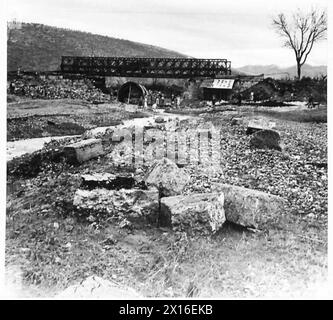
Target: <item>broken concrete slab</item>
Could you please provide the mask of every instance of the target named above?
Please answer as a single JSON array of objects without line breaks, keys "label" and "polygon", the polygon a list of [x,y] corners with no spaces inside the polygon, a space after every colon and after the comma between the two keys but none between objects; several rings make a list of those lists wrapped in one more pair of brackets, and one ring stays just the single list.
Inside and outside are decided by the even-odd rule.
[{"label": "broken concrete slab", "polygon": [[134,187],[137,182],[133,176],[117,175],[112,174],[108,173],[95,173],[91,174],[86,174],[82,175],[82,186],[86,187],[91,190],[97,188],[105,188],[110,190],[114,189],[118,190],[123,188],[126,189],[130,189]]},{"label": "broken concrete slab", "polygon": [[270,228],[270,227],[280,225],[284,223],[284,219],[283,215],[285,207],[288,204],[286,200],[278,196],[270,194],[260,191],[237,186],[226,184],[216,183],[212,183],[211,188],[212,192],[223,192],[225,199],[224,208],[225,210],[226,220],[242,226],[261,229]]},{"label": "broken concrete slab", "polygon": [[231,121],[231,125],[241,125],[243,123],[243,119],[239,117],[234,117],[236,118],[232,118]]},{"label": "broken concrete slab", "polygon": [[161,196],[172,196],[181,194],[181,193],[186,185],[190,180],[190,176],[182,169],[178,168],[178,166],[174,162],[167,158],[162,158],[164,159],[156,160],[146,175],[144,180],[147,186],[153,186],[159,189],[161,193]]},{"label": "broken concrete slab", "polygon": [[281,147],[280,142],[281,140],[280,135],[277,131],[265,129],[266,130],[261,130],[254,133],[250,141],[250,145],[255,148],[262,149],[272,149],[280,151],[282,151],[282,145]]},{"label": "broken concrete slab", "polygon": [[112,142],[122,142],[124,140],[124,136],[118,133],[113,133],[111,139]]},{"label": "broken concrete slab", "polygon": [[171,226],[176,230],[206,233],[214,233],[220,229],[225,221],[224,202],[224,195],[221,193],[201,193],[184,196],[177,196],[161,198],[160,209],[159,222],[161,226]]},{"label": "broken concrete slab", "polygon": [[252,134],[258,131],[267,129],[271,129],[275,128],[276,124],[276,123],[272,121],[268,121],[264,119],[260,118],[261,119],[252,119],[248,122],[246,134]]},{"label": "broken concrete slab", "polygon": [[158,211],[159,203],[159,194],[157,189],[151,188],[147,190],[136,189],[109,190],[102,188],[91,190],[87,190],[79,189],[75,192],[73,206],[82,213],[93,214],[104,214],[110,216],[132,218],[147,216],[154,214]]},{"label": "broken concrete slab", "polygon": [[105,153],[102,146],[102,140],[100,139],[86,139],[88,140],[84,140],[65,146],[64,149],[64,154],[67,159],[70,163],[81,163],[88,160],[104,155]]},{"label": "broken concrete slab", "polygon": [[113,131],[111,139],[112,142],[121,142],[125,139],[129,140],[127,141],[132,141],[132,136],[135,131],[135,126],[129,126],[127,127],[115,129]]}]

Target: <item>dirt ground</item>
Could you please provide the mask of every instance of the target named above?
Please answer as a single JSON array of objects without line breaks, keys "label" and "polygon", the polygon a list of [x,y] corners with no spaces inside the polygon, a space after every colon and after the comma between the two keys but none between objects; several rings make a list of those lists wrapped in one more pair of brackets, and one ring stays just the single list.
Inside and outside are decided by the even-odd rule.
[{"label": "dirt ground", "polygon": [[138,118],[148,116],[143,112],[127,112],[121,103],[100,104],[96,105],[82,100],[63,99],[51,100],[34,99],[20,98],[18,101],[7,104],[7,141],[54,136],[80,135],[87,130],[95,127],[110,126],[118,124],[125,119]]},{"label": "dirt ground", "polygon": [[[249,139],[242,127],[230,125],[230,118],[241,115],[246,119],[259,115],[255,112],[232,111],[202,112],[196,117],[204,122],[211,122],[222,130],[224,143],[220,165],[213,170],[206,165],[190,165],[184,168],[191,175],[191,183],[184,193],[210,191],[210,182],[215,181],[233,184],[272,193],[288,199],[290,206],[287,213],[288,223],[283,229],[273,225],[269,230],[253,232],[227,222],[218,233],[210,236],[192,235],[144,223],[125,228],[104,221],[92,222],[82,220],[73,213],[70,208],[74,193],[80,186],[81,174],[92,172],[134,172],[133,167],[120,167],[107,157],[89,161],[79,166],[71,166],[63,163],[47,164],[39,174],[31,178],[25,178],[9,174],[7,181],[6,252],[6,263],[9,282],[14,283],[14,291],[22,297],[52,297],[70,285],[75,284],[93,274],[133,288],[144,297],[246,298],[279,298],[320,297],[328,292],[327,277],[327,123],[306,122],[282,119],[265,112],[265,116],[276,122],[276,129],[280,132],[286,152],[251,150],[248,145]],[[14,102],[7,106],[8,118],[38,115],[31,123],[41,128],[38,117],[48,115],[47,119],[58,120],[59,114],[70,113],[70,120],[86,128],[108,125],[115,121],[133,118],[136,114],[105,105],[95,107],[76,101],[57,101]],[[8,131],[11,140],[42,137],[42,133],[30,134],[29,124],[23,137],[9,126]],[[96,123],[95,114],[107,115],[101,123]]]}]

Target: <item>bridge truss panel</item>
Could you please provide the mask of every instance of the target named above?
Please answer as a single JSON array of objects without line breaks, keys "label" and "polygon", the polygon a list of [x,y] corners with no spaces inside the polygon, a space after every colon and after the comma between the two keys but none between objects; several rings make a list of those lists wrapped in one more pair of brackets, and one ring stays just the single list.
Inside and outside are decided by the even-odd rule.
[{"label": "bridge truss panel", "polygon": [[73,74],[82,74],[90,76],[107,76],[130,77],[172,78],[187,78],[206,77],[213,78],[220,75],[231,75],[231,62],[225,59],[202,59],[180,58],[141,58],[119,57],[85,57],[63,56],[61,66],[62,73]]}]

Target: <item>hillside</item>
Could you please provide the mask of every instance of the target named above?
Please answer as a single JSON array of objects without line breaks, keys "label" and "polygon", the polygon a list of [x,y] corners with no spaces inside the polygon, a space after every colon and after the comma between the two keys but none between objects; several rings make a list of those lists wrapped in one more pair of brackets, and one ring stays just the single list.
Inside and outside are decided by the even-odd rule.
[{"label": "hillside", "polygon": [[19,67],[27,71],[47,71],[59,69],[62,54],[67,55],[88,56],[92,55],[97,56],[130,56],[163,57],[186,57],[179,53],[158,47],[130,41],[78,31],[76,31],[32,23],[22,23],[19,28],[11,28],[7,30],[8,40],[7,55],[8,53],[7,65],[8,71],[15,71]]},{"label": "hillside", "polygon": [[[288,76],[292,77],[296,76],[296,65],[291,67],[283,68],[276,65],[247,65],[236,69],[239,71],[243,72],[247,74],[265,74],[265,76],[271,75],[271,77],[276,78],[282,78]],[[302,76],[311,77],[315,77],[327,74],[327,67],[323,65],[321,66],[312,66],[306,63],[302,68]]]}]

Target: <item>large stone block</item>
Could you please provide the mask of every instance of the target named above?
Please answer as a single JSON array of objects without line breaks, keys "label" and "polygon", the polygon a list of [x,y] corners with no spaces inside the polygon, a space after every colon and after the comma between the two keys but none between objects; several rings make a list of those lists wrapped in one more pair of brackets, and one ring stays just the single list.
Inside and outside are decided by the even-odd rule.
[{"label": "large stone block", "polygon": [[105,154],[103,148],[101,139],[86,139],[88,140],[84,140],[65,146],[64,149],[64,153],[69,162],[74,163],[81,163],[88,160],[92,159]]},{"label": "large stone block", "polygon": [[262,149],[274,149],[282,152],[282,148],[280,144],[280,135],[277,131],[265,129],[254,133],[250,141],[250,145],[255,148]]},{"label": "large stone block", "polygon": [[226,220],[245,227],[249,227],[261,229],[268,228],[274,226],[280,225],[284,223],[284,219],[283,215],[285,207],[288,204],[286,200],[278,196],[255,190],[226,184],[216,183],[212,183],[211,188],[213,192],[223,192],[225,199],[224,207],[225,209]]},{"label": "large stone block", "polygon": [[145,178],[145,182],[148,186],[150,185],[158,188],[161,192],[162,196],[172,196],[180,194],[183,190],[186,185],[190,180],[189,176],[184,170],[179,168],[174,162],[167,158],[163,158],[163,159],[155,161],[155,162],[147,174]]},{"label": "large stone block", "polygon": [[259,118],[261,119],[251,119],[248,123],[246,134],[252,134],[261,130],[269,129],[273,129],[274,128],[276,124],[272,121],[268,121],[265,119]]},{"label": "large stone block", "polygon": [[108,173],[94,173],[90,174],[86,174],[82,175],[82,185],[90,189],[101,188],[112,189],[116,189],[118,190],[123,188],[125,189],[129,189],[133,188],[136,184],[139,184],[132,175],[116,175]]},{"label": "large stone block", "polygon": [[213,233],[219,230],[222,226],[226,219],[224,209],[224,197],[223,193],[202,193],[200,194],[193,194],[186,196],[177,196],[161,198],[160,207],[159,223],[163,226],[172,226],[174,229],[179,230],[194,232]]},{"label": "large stone block", "polygon": [[106,214],[112,216],[137,217],[149,215],[157,212],[159,204],[159,194],[157,189],[153,188],[148,190],[132,189],[111,190],[100,188],[99,189],[87,190],[78,189],[75,194],[73,204],[78,209],[93,214]]}]

